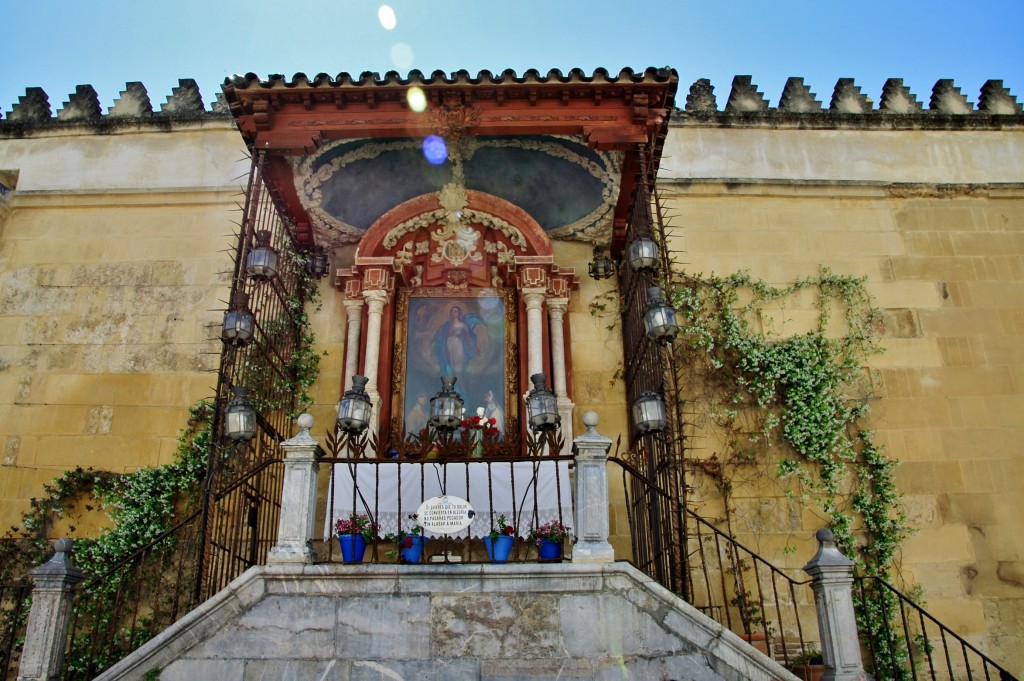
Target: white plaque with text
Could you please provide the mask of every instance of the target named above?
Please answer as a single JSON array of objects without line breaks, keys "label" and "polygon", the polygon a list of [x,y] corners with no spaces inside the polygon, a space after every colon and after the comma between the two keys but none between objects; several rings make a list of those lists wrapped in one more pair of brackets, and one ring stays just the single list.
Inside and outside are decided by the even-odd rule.
[{"label": "white plaque with text", "polygon": [[426,530],[436,534],[449,534],[463,530],[472,523],[475,513],[470,503],[466,500],[453,496],[438,496],[425,500],[419,507],[417,513],[417,522]]}]

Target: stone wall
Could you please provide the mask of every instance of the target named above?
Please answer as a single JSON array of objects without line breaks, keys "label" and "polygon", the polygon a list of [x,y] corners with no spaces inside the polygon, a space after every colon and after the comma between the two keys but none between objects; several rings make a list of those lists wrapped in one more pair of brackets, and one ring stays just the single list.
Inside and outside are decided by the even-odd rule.
[{"label": "stone wall", "polygon": [[[1024,477],[1024,426],[1019,418],[1024,402],[1024,128],[1018,123],[993,131],[804,130],[763,120],[739,130],[707,125],[681,115],[668,137],[660,184],[674,218],[674,243],[687,272],[725,275],[741,269],[780,286],[814,274],[822,264],[841,274],[861,276],[885,313],[884,354],[872,359],[874,386],[870,424],[891,456],[903,462],[896,476],[917,534],[906,540],[901,561],[908,584],[922,584],[928,610],[1012,670],[1024,670],[1024,577],[1021,481]],[[767,483],[737,488],[740,540],[782,563],[784,547],[796,547],[795,557],[810,551],[802,541],[825,522],[816,512],[783,514]],[[692,456],[721,455],[721,444],[704,432],[691,441]],[[798,332],[809,313],[797,305],[785,311],[791,331]],[[699,510],[715,516],[717,505],[694,498]]]},{"label": "stone wall", "polygon": [[232,222],[241,214],[236,205],[248,166],[243,145],[228,118],[200,117],[195,120],[127,125],[98,134],[87,125],[57,125],[28,134],[7,128],[0,130],[0,172],[8,188],[0,208],[0,409],[0,527],[14,525],[43,486],[62,471],[78,466],[120,471],[171,461],[178,430],[186,423],[188,406],[214,394],[220,345],[218,329],[231,275]]},{"label": "stone wall", "polygon": [[398,678],[501,681],[507,679],[688,679],[701,680],[795,679],[778,665],[629,566],[538,565],[458,566],[337,565],[254,568],[242,575],[225,590],[100,676],[97,681],[141,679],[151,670],[158,670],[161,681],[213,678],[238,681],[263,678],[352,680]]}]

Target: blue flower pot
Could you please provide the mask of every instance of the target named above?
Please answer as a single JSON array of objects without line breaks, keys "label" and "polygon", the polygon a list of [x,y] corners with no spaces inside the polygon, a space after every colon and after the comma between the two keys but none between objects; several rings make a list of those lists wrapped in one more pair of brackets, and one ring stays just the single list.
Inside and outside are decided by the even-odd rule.
[{"label": "blue flower pot", "polygon": [[514,537],[507,535],[499,535],[494,541],[488,536],[483,537],[489,559],[494,562],[506,562],[514,545]]},{"label": "blue flower pot", "polygon": [[419,563],[422,555],[423,549],[426,539],[422,536],[413,535],[406,538],[412,540],[411,546],[405,547],[401,549],[401,560],[405,563]]},{"label": "blue flower pot", "polygon": [[342,534],[337,536],[342,554],[343,561],[347,563],[362,562],[366,548],[366,543],[362,534]]},{"label": "blue flower pot", "polygon": [[557,560],[561,559],[562,551],[562,544],[548,539],[542,539],[539,548],[539,556],[541,560]]}]

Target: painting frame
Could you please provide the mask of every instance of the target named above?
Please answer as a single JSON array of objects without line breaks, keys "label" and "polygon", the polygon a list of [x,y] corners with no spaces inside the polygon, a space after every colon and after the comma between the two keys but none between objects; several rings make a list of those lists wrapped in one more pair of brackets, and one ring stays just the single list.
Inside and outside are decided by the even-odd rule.
[{"label": "painting frame", "polygon": [[[441,389],[441,372],[451,372],[457,379],[456,388],[465,401],[466,417],[473,416],[478,408],[484,407],[488,415],[496,412],[504,427],[513,428],[518,422],[518,402],[519,368],[518,355],[514,350],[517,340],[517,308],[514,290],[507,288],[408,288],[397,291],[395,318],[390,437],[392,443],[401,443],[411,435],[418,435],[429,416],[429,399]],[[506,433],[516,439],[519,433]],[[501,413],[493,411],[496,404]]]}]

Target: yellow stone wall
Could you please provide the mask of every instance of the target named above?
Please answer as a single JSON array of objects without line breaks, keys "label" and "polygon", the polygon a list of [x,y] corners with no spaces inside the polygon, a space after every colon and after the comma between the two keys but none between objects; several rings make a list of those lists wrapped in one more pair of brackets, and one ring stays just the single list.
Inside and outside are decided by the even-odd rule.
[{"label": "yellow stone wall", "polygon": [[[890,456],[902,461],[897,477],[916,534],[905,542],[901,561],[908,584],[921,584],[928,610],[1012,669],[1024,669],[1024,527],[1024,420],[1024,191],[1024,132],[826,131],[709,129],[682,125],[670,133],[660,185],[673,218],[673,243],[687,272],[726,275],[742,268],[775,285],[787,285],[825,265],[837,273],[867,277],[867,287],[885,313],[884,354],[871,358],[873,384],[870,424]],[[825,524],[818,513],[785,511],[770,480],[761,479],[736,488],[740,538],[777,562],[799,567],[813,553],[813,532]],[[715,439],[696,432],[691,455],[708,456],[721,449]],[[785,310],[792,331],[798,331],[811,312],[808,302]],[[708,501],[702,512],[714,516],[720,509]],[[780,553],[785,545],[796,549],[789,557]]]},{"label": "yellow stone wall", "polygon": [[0,171],[17,181],[0,224],[0,436],[0,527],[16,524],[32,498],[61,471],[78,466],[123,471],[170,461],[190,404],[214,395],[220,347],[218,328],[231,277],[232,220],[237,220],[239,193],[248,165],[240,138],[229,121],[217,120],[140,129],[135,126],[102,136],[73,126],[21,138],[0,139]]}]

